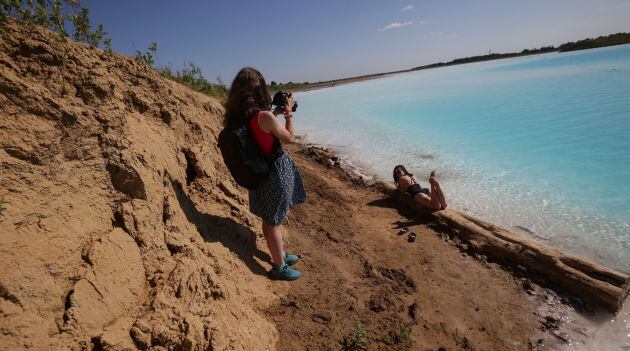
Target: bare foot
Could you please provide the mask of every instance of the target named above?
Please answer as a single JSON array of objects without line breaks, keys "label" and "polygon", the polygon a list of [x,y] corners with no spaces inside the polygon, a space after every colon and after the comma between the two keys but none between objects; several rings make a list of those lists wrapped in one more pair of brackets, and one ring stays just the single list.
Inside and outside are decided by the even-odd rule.
[{"label": "bare foot", "polygon": [[435,170],[431,172],[429,178],[429,182],[432,184],[434,184],[434,182],[437,182],[436,176],[436,172]]}]

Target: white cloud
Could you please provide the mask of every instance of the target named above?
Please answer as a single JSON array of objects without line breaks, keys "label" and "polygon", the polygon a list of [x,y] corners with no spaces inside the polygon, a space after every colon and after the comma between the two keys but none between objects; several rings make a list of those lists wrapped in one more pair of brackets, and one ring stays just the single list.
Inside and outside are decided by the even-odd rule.
[{"label": "white cloud", "polygon": [[387,30],[400,28],[405,26],[412,25],[413,23],[413,21],[408,21],[406,22],[401,23],[399,22],[395,22],[388,25],[384,27],[379,29],[379,31],[383,31]]},{"label": "white cloud", "polygon": [[412,5],[408,5],[404,7],[400,10],[403,11],[408,11],[413,9],[414,7]]}]

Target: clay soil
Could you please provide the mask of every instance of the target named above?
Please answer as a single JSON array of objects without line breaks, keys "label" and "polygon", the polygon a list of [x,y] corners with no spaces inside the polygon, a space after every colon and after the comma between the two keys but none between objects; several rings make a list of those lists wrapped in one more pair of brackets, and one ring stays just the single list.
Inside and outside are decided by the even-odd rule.
[{"label": "clay soil", "polygon": [[[318,350],[361,349],[362,344],[370,350],[520,350],[536,349],[544,343],[540,329],[541,321],[536,312],[539,304],[532,296],[526,294],[520,281],[496,265],[463,254],[448,237],[431,229],[432,222],[409,219],[398,211],[395,204],[374,188],[354,184],[340,170],[321,164],[306,156],[304,147],[291,147],[291,151],[302,172],[309,197],[307,203],[294,208],[289,217],[287,228],[287,251],[303,254],[303,259],[295,266],[304,274],[302,279],[289,283],[279,283],[286,292],[286,296],[266,313],[275,322],[280,334],[278,350]],[[405,228],[417,234],[416,242],[408,242],[408,234],[400,234]],[[365,339],[357,335],[359,323],[364,327]]]}]

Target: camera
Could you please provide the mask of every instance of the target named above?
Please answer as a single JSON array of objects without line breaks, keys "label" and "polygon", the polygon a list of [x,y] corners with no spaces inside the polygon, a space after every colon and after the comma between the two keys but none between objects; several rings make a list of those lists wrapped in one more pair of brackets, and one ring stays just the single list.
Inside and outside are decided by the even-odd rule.
[{"label": "camera", "polygon": [[[292,96],[292,93],[288,92],[279,91],[274,94],[272,101],[272,105],[274,105],[282,109],[286,106],[288,98]],[[298,104],[295,100],[293,105],[292,112],[294,112],[297,110]]]}]

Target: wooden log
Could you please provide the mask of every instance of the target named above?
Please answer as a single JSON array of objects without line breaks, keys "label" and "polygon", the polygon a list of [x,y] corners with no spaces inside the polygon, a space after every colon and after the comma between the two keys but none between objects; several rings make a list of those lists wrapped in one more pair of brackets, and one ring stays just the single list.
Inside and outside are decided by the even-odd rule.
[{"label": "wooden log", "polygon": [[411,197],[396,190],[395,186],[389,183],[382,182],[376,185],[385,193],[393,197],[397,203],[421,217],[430,217],[451,233],[467,244],[471,250],[484,255],[502,265],[514,268],[519,266],[524,267],[528,274],[542,278],[547,286],[562,294],[577,298],[592,307],[601,308],[616,314],[621,310],[624,301],[630,291],[630,277],[603,265],[570,255],[525,236],[510,231],[453,209],[432,212],[415,203]]}]

